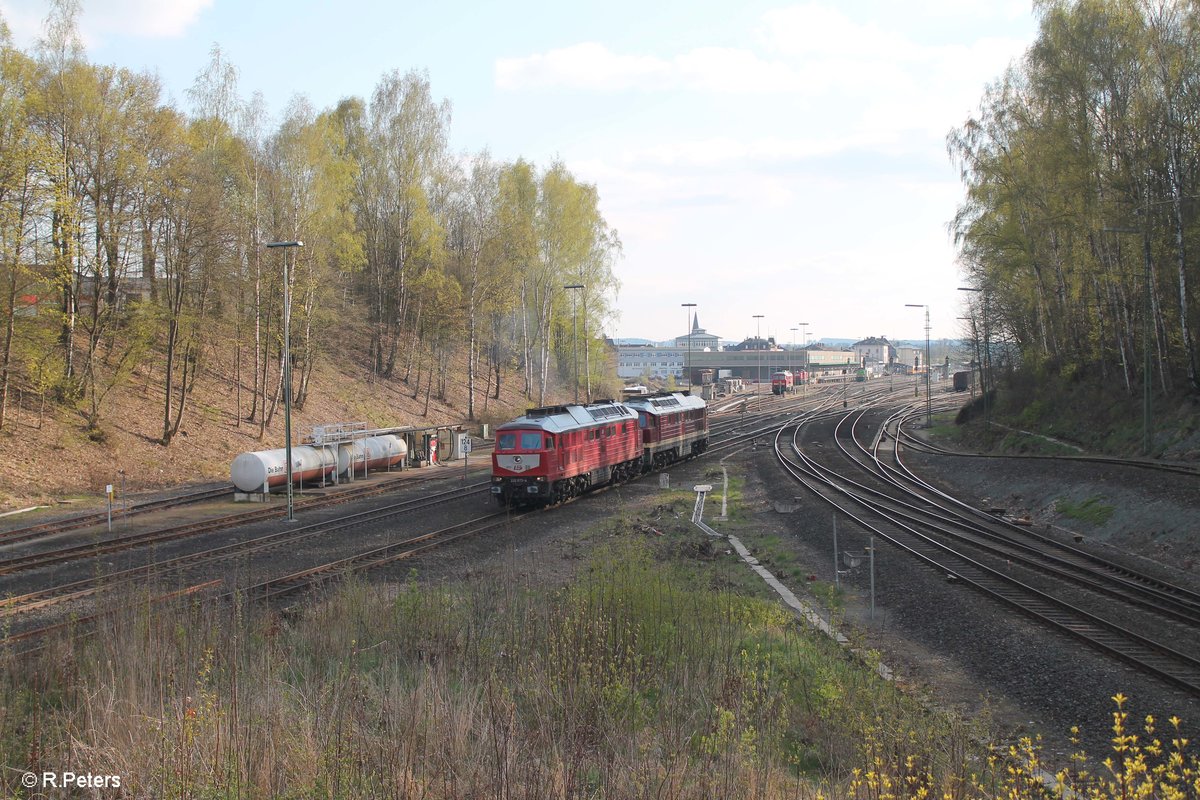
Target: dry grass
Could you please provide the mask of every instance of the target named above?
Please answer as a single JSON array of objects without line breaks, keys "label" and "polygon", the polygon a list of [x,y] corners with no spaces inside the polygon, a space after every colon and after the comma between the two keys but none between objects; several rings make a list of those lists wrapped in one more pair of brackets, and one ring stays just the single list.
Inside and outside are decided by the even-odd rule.
[{"label": "dry grass", "polygon": [[508,567],[487,578],[437,586],[346,583],[296,617],[236,602],[193,600],[167,608],[115,614],[92,636],[64,636],[33,657],[0,652],[0,749],[5,767],[0,786],[19,797],[22,770],[121,775],[124,795],[159,798],[751,798],[840,797],[868,800],[911,798],[1195,798],[1200,787],[1200,769],[1176,720],[1161,738],[1149,719],[1141,736],[1132,734],[1117,700],[1111,759],[1094,765],[1082,754],[1056,777],[1045,774],[1037,741],[992,747],[983,726],[929,711],[824,640],[804,632],[777,604],[730,590],[733,561],[718,557],[707,538],[673,515],[663,514],[652,537],[626,535],[643,527],[630,511],[592,530],[600,545],[569,587],[523,581]]},{"label": "dry grass", "polygon": [[1195,797],[1199,772],[1173,722],[1165,744],[1129,736],[1123,716],[1114,717],[1114,758],[1089,774],[1084,757],[1059,775],[1060,788],[1045,788],[1035,742],[989,752],[978,729],[929,713],[797,628],[775,604],[698,586],[695,572],[654,565],[660,553],[637,541],[602,549],[578,586],[549,592],[502,579],[488,585],[385,588],[346,584],[295,622],[234,603],[193,602],[165,611],[126,614],[109,621],[95,637],[62,640],[32,660],[7,656],[0,700],[0,742],[9,771],[2,780],[12,792],[23,769],[121,775],[123,790],[137,797],[712,798],[850,797],[871,800],[928,797]]},{"label": "dry grass", "polygon": [[[0,487],[0,511],[68,500],[98,502],[106,484],[121,485],[119,470],[125,470],[127,491],[133,493],[198,481],[228,480],[229,463],[239,452],[283,446],[283,414],[281,405],[262,441],[258,440],[258,425],[243,419],[249,413],[252,354],[243,348],[242,406],[239,420],[233,348],[219,330],[213,330],[202,374],[191,397],[180,435],[166,449],[159,444],[163,418],[162,359],[156,352],[137,367],[127,384],[113,391],[104,404],[99,437],[88,437],[82,412],[73,406],[47,403],[44,417],[39,414],[40,398],[25,392],[19,406],[13,394],[4,430],[0,430],[0,452],[4,453],[5,481]],[[298,434],[310,425],[339,421],[365,421],[374,426],[458,424],[466,419],[465,360],[456,357],[454,369],[461,379],[448,381],[446,402],[432,401],[429,414],[424,416],[424,396],[412,399],[413,388],[399,380],[372,382],[360,354],[352,348],[345,354],[323,356],[314,371],[306,407],[294,411],[293,430]],[[477,415],[492,423],[509,418],[528,404],[519,391],[519,376],[510,376],[499,401],[490,400],[485,414],[482,383],[477,390]],[[344,339],[354,341],[353,328],[343,332]]]}]

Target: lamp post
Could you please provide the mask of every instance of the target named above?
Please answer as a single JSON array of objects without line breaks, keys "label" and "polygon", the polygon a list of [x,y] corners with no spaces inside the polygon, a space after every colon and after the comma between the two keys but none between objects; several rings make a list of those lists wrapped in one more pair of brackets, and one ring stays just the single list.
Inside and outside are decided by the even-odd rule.
[{"label": "lamp post", "polygon": [[1142,447],[1143,455],[1149,456],[1151,451],[1151,367],[1150,346],[1152,307],[1151,255],[1149,233],[1141,228],[1127,227],[1105,227],[1101,229],[1106,232],[1140,234],[1143,239],[1144,269],[1144,310],[1142,331],[1143,343],[1143,440]]},{"label": "lamp post", "polygon": [[800,322],[796,324],[802,329],[802,335],[801,346],[805,351],[804,366],[804,370],[806,374],[806,379],[802,385],[802,398],[806,393],[806,385],[807,381],[811,376],[807,347],[807,322]]},{"label": "lamp post", "polygon": [[906,307],[925,308],[925,333],[926,341],[925,354],[926,358],[925,363],[925,373],[927,416],[926,428],[931,428],[932,424],[931,420],[932,412],[930,377],[931,373],[930,364],[930,317],[929,306],[926,304],[905,304]]},{"label": "lamp post", "polygon": [[576,405],[579,401],[579,378],[577,342],[576,291],[585,287],[581,284],[564,285],[564,289],[571,291],[572,303],[573,333],[574,382],[575,386],[574,396]]},{"label": "lamp post", "polygon": [[688,393],[690,396],[692,387],[690,368],[690,357],[692,341],[691,338],[692,326],[691,319],[691,309],[693,309],[698,305],[695,303],[682,303],[681,306],[685,308],[685,332],[687,339],[687,358],[685,364],[685,371],[687,374]]},{"label": "lamp post", "polygon": [[[286,251],[283,256],[283,345],[285,408],[285,446],[287,497],[287,521],[294,522],[292,436],[291,423],[292,377],[292,368],[290,356],[290,283]],[[303,247],[303,241],[295,240],[266,243],[266,248],[296,248]]]},{"label": "lamp post", "polygon": [[756,348],[758,352],[756,371],[756,396],[759,392],[759,384],[761,383],[762,373],[761,367],[762,363],[761,332],[761,320],[765,315],[757,314],[752,317],[756,319]]}]

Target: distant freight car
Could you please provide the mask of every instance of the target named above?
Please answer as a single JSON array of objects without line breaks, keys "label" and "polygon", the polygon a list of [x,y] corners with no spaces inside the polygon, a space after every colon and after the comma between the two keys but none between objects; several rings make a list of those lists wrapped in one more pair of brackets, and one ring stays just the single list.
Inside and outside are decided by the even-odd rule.
[{"label": "distant freight car", "polygon": [[973,371],[963,371],[955,372],[953,376],[953,387],[954,391],[966,391],[970,388],[973,388],[975,384],[975,372]]}]

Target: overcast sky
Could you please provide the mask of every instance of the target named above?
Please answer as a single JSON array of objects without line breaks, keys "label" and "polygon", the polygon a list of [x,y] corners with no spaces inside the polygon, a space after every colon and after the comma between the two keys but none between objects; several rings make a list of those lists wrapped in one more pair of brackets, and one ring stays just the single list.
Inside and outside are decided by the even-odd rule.
[{"label": "overcast sky", "polygon": [[[600,2],[328,2],[303,0],[83,0],[83,32],[90,60],[158,74],[167,100],[188,111],[186,93],[217,43],[238,70],[242,97],[261,92],[275,115],[298,93],[323,110],[347,95],[367,98],[386,71],[427,69],[435,95],[453,104],[452,146],[463,153],[487,149],[498,159],[528,158],[543,167],[557,156],[580,178],[598,185],[604,215],[623,240],[624,256],[617,265],[619,317],[609,335],[666,339],[684,332],[686,302],[695,302],[704,328],[729,340],[755,334],[757,313],[764,333],[789,343],[798,324],[806,321],[809,337],[923,338],[924,313],[905,304],[929,304],[934,338],[960,335],[964,295],[947,227],[963,191],[945,148],[945,135],[977,109],[985,87],[1023,54],[1037,31],[1030,0],[858,0],[853,3],[692,2],[608,0]],[[49,6],[44,0],[0,0],[0,10],[21,47],[32,49]]]}]

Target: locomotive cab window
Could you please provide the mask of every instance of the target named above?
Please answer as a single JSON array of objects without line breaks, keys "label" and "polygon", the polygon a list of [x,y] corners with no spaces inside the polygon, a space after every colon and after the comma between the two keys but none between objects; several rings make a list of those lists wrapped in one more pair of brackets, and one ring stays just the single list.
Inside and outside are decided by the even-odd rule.
[{"label": "locomotive cab window", "polygon": [[536,450],[540,449],[542,442],[542,436],[540,432],[522,432],[520,445],[522,450]]},{"label": "locomotive cab window", "polygon": [[509,433],[501,433],[498,438],[496,448],[499,450],[511,450],[515,448],[517,439],[516,434],[511,432]]}]

